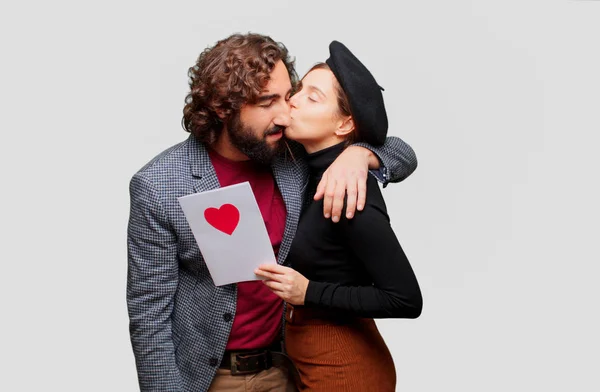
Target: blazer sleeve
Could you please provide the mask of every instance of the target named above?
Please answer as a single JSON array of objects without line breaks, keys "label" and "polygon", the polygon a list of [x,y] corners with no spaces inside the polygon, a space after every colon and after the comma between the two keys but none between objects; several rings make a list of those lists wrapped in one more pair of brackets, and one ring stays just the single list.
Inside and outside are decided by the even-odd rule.
[{"label": "blazer sleeve", "polygon": [[353,219],[342,218],[337,227],[350,254],[354,255],[361,262],[371,279],[373,285],[361,286],[345,286],[334,283],[309,281],[305,299],[305,306],[314,306],[351,312],[361,317],[386,318],[417,318],[421,313],[423,300],[417,280],[410,264],[390,224],[381,193],[375,181],[370,181],[367,204],[362,212],[357,213]]},{"label": "blazer sleeve", "polygon": [[359,146],[367,148],[377,155],[382,164],[381,169],[371,171],[381,183],[382,181],[384,188],[390,182],[398,182],[402,181],[412,174],[416,169],[418,164],[415,152],[408,144],[398,137],[388,136],[383,146],[376,147],[363,143],[356,143],[355,146]]},{"label": "blazer sleeve", "polygon": [[183,391],[183,383],[175,359],[175,351],[172,337],[171,318],[175,294],[178,283],[178,269],[176,236],[169,225],[166,214],[158,194],[152,182],[139,172],[130,181],[130,193],[131,205],[127,239],[128,251],[127,302],[130,321],[130,336],[136,363],[141,392],[163,392]]}]

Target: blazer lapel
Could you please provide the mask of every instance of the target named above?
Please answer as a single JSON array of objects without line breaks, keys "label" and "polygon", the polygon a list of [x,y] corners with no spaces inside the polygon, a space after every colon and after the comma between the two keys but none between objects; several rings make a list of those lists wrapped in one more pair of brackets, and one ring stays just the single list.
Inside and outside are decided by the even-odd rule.
[{"label": "blazer lapel", "polygon": [[220,184],[206,148],[203,143],[199,142],[194,136],[190,136],[190,143],[189,156],[192,174],[194,178],[194,184],[193,188],[196,193],[220,188]]},{"label": "blazer lapel", "polygon": [[296,166],[293,162],[286,162],[286,158],[277,158],[272,167],[273,174],[286,206],[286,221],[283,239],[278,254],[278,264],[284,264],[296,232],[297,227],[302,207],[303,193],[301,193],[301,188],[305,181],[302,170]]}]

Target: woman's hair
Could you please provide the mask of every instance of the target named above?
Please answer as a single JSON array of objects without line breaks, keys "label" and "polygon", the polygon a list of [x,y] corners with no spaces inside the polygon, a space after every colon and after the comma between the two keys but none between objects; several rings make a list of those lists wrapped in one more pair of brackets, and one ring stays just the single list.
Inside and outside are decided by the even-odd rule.
[{"label": "woman's hair", "polygon": [[225,122],[234,114],[238,113],[244,104],[255,102],[270,79],[270,74],[278,61],[282,60],[288,70],[293,90],[296,86],[298,78],[294,68],[294,60],[290,57],[286,47],[267,36],[256,34],[235,34],[206,49],[200,54],[195,65],[188,70],[190,92],[186,97],[183,112],[182,125],[185,130],[192,133],[199,141],[209,144],[214,143],[218,138]]},{"label": "woman's hair", "polygon": [[[336,92],[338,110],[338,114],[342,117],[348,116],[352,116],[350,108],[350,104],[347,96],[334,74],[334,88]],[[359,141],[359,134],[355,124],[354,123],[355,129],[350,133],[346,137],[346,144],[348,145]],[[323,69],[331,71],[331,69],[328,64],[321,62],[314,65],[307,73],[307,74],[314,70],[319,69]]]}]

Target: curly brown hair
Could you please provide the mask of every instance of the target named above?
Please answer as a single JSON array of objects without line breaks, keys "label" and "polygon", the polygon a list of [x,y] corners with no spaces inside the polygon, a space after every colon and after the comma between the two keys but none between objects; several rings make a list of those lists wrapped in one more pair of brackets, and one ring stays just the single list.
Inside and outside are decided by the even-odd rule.
[{"label": "curly brown hair", "polygon": [[225,122],[233,115],[239,112],[243,104],[255,102],[270,79],[270,74],[278,61],[282,60],[287,68],[293,88],[297,85],[298,78],[294,66],[294,59],[290,58],[287,48],[281,43],[276,42],[270,37],[258,34],[250,33],[246,34],[235,34],[202,51],[195,65],[188,70],[190,92],[186,97],[183,112],[182,125],[185,130],[193,134],[199,141],[209,144],[214,143],[218,138]]}]

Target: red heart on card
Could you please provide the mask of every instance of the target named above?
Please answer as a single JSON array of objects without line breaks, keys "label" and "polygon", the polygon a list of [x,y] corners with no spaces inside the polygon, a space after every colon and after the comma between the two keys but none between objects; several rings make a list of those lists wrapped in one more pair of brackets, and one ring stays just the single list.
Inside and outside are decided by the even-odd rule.
[{"label": "red heart on card", "polygon": [[219,209],[211,207],[206,209],[204,212],[204,217],[209,224],[218,230],[230,235],[234,232],[239,222],[240,214],[238,209],[233,204],[224,204]]}]

